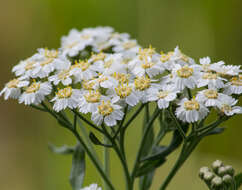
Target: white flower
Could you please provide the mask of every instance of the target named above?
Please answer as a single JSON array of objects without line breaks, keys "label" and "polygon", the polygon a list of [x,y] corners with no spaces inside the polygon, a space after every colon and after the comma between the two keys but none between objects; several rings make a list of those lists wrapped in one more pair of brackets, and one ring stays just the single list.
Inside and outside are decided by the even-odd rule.
[{"label": "white flower", "polygon": [[242,92],[242,75],[240,75],[236,77],[232,77],[232,78],[225,86],[224,93],[229,95],[234,94],[238,94],[239,96]]},{"label": "white flower", "polygon": [[14,79],[8,82],[0,93],[0,95],[1,97],[3,93],[4,95],[4,99],[6,100],[10,98],[17,99],[18,99],[21,94],[21,90],[20,88],[27,86],[29,83],[29,81],[23,80],[23,81],[17,78]]},{"label": "white flower", "polygon": [[203,102],[206,107],[217,106],[222,102],[223,102],[224,98],[228,97],[227,95],[220,93],[215,89],[205,89],[207,90],[203,90],[199,92],[198,93],[196,97],[196,98],[199,102]]},{"label": "white flower", "polygon": [[99,77],[98,75],[98,78],[91,80],[94,84],[93,88],[95,89],[99,89],[100,87],[110,89],[108,88],[112,88],[118,85],[118,81],[114,78],[108,75],[103,75],[102,73]]},{"label": "white flower", "polygon": [[90,186],[86,187],[85,187],[79,190],[102,190],[102,189],[100,186],[99,188],[97,184],[91,184]]},{"label": "white flower", "polygon": [[198,82],[197,86],[198,88],[206,86],[208,86],[208,88],[217,88],[219,89],[224,87],[224,82],[222,82],[227,80],[221,77],[219,77],[219,75],[215,73],[209,72],[204,72],[201,77],[197,80]]},{"label": "white flower", "polygon": [[82,92],[82,96],[78,105],[79,109],[80,112],[85,114],[91,112],[91,113],[96,111],[95,110],[97,109],[98,105],[100,105],[101,101],[106,100],[108,99],[106,98],[97,90],[86,90]]},{"label": "white flower", "polygon": [[242,107],[238,106],[233,106],[239,101],[229,96],[228,97],[223,99],[223,100],[218,106],[218,107],[225,115],[230,116],[234,115],[235,114],[241,114],[242,112]]},{"label": "white flower", "polygon": [[71,76],[73,75],[75,79],[75,82],[81,82],[83,80],[88,80],[92,78],[97,76],[96,70],[97,72],[98,68],[94,65],[92,65],[87,61],[81,61],[77,62],[77,60],[75,64],[71,66],[70,72],[69,72]]},{"label": "white flower", "polygon": [[209,111],[203,104],[195,99],[189,100],[187,98],[183,98],[178,105],[180,106],[176,109],[176,116],[181,120],[184,122],[186,122],[191,123],[196,122],[204,118],[205,118]]},{"label": "white flower", "polygon": [[53,82],[54,85],[58,85],[60,82],[64,85],[66,86],[71,84],[72,83],[71,72],[70,74],[70,69],[64,69],[66,70],[62,70],[58,72],[57,73],[57,74],[51,76],[47,79],[51,82]]},{"label": "white flower", "polygon": [[172,72],[171,77],[168,79],[173,82],[175,86],[178,90],[182,90],[186,87],[192,89],[196,87],[197,81],[197,80],[200,76],[200,68],[196,65],[188,65],[182,66],[178,64],[175,64],[173,69]]},{"label": "white flower", "polygon": [[159,74],[163,73],[164,69],[160,60],[160,56],[156,53],[154,49],[150,47],[151,48],[141,49],[140,50],[138,56],[131,61],[129,63],[129,68],[133,74],[140,77],[140,76],[144,76],[146,73],[149,77],[153,77]]},{"label": "white flower", "polygon": [[176,99],[178,91],[174,89],[174,87],[170,85],[165,85],[158,88],[152,88],[149,90],[148,99],[150,101],[157,101],[157,106],[158,104],[159,109],[164,109],[169,107],[169,103],[174,100]]},{"label": "white flower", "polygon": [[73,109],[77,107],[80,101],[81,95],[81,94],[80,90],[74,89],[71,88],[71,87],[67,87],[63,89],[59,89],[56,93],[56,96],[50,101],[55,102],[53,108],[54,110],[58,112],[67,108]]},{"label": "white flower", "polygon": [[178,64],[182,66],[195,64],[195,61],[191,58],[187,56],[181,52],[178,46],[174,49],[174,52],[170,53],[169,60],[175,64]]},{"label": "white flower", "polygon": [[224,65],[222,66],[218,69],[216,71],[218,74],[223,75],[228,75],[235,76],[239,74],[241,72],[242,72],[241,68],[240,70],[240,65],[236,66],[238,65]]},{"label": "white flower", "polygon": [[49,95],[51,93],[52,89],[51,85],[47,82],[37,82],[33,81],[24,91],[24,92],[19,98],[19,103],[24,103],[26,105],[34,104],[37,105],[41,103],[45,98],[45,96]]},{"label": "white flower", "polygon": [[122,83],[120,84],[116,87],[115,88],[115,89],[111,91],[115,92],[113,93],[113,97],[115,100],[123,102],[131,106],[134,106],[139,103],[139,98],[135,93],[133,89],[133,85],[129,85],[128,83],[126,84]]},{"label": "white flower", "polygon": [[115,102],[109,100],[107,101],[102,101],[102,102],[97,108],[95,112],[93,112],[91,118],[94,123],[99,126],[100,125],[101,125],[103,121],[108,126],[113,126],[117,124],[117,120],[122,120],[124,113],[121,111],[122,107],[116,104],[114,104]]},{"label": "white flower", "polygon": [[220,61],[216,63],[211,64],[211,59],[208,57],[203,57],[205,58],[200,58],[199,61],[202,66],[202,70],[205,72],[218,71],[221,67],[222,66],[225,64],[223,61]]}]

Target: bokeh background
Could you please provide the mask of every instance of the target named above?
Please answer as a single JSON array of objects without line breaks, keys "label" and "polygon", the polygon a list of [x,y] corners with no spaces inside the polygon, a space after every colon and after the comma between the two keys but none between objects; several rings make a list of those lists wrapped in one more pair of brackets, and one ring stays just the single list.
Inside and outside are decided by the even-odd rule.
[{"label": "bokeh background", "polygon": [[[211,56],[214,61],[224,60],[228,64],[241,64],[242,56],[242,0],[236,0],[10,0],[6,1],[1,0],[0,13],[0,88],[12,77],[10,70],[18,61],[32,55],[38,47],[58,48],[61,36],[65,34],[72,28],[81,29],[85,27],[102,26],[111,26],[120,32],[128,32],[144,46],[151,44],[158,50],[168,51],[179,45],[183,52],[197,59],[204,56]],[[11,189],[20,190],[71,190],[68,181],[72,159],[68,156],[60,156],[50,153],[47,147],[49,142],[59,145],[76,143],[71,135],[57,124],[53,119],[44,114],[22,105],[18,105],[16,101],[5,102],[1,97],[0,105],[0,190],[7,190]],[[180,171],[168,189],[172,190],[183,189],[206,189],[205,185],[201,182],[197,175],[199,168],[204,165],[208,165],[214,160],[219,158],[232,165],[242,172],[242,149],[241,145],[242,123],[241,116],[236,116],[233,120],[225,123],[227,130],[221,135],[206,138]],[[130,164],[135,157],[133,153],[137,147],[138,141],[136,135],[139,128],[139,120],[136,120],[136,125],[130,126],[127,145]],[[170,161],[163,167],[158,170],[152,189],[156,190],[167,174],[178,152],[177,150],[174,155],[170,157]],[[120,190],[124,187],[123,177],[121,173],[121,169],[115,157],[111,160],[112,168],[111,177]],[[88,161],[86,184],[94,182],[101,183],[99,176]]]}]

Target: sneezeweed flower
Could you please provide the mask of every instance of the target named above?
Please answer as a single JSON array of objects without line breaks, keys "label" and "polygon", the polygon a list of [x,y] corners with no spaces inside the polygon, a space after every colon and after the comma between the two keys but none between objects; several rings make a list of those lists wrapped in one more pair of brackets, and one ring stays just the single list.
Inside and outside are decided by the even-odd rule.
[{"label": "sneezeweed flower", "polygon": [[107,101],[102,101],[100,105],[97,106],[96,111],[93,112],[91,117],[93,122],[97,125],[99,126],[104,120],[104,123],[108,126],[113,126],[117,124],[117,120],[122,120],[124,113],[121,111],[122,107],[114,103],[116,103],[116,102],[109,100]]},{"label": "sneezeweed flower", "polygon": [[92,184],[89,186],[85,187],[79,190],[102,190],[102,189],[100,186],[99,188],[97,184]]},{"label": "sneezeweed flower", "polygon": [[23,93],[19,98],[19,103],[24,103],[26,105],[30,105],[32,104],[37,105],[41,103],[45,98],[45,97],[51,93],[52,89],[51,85],[47,82],[37,82],[34,80],[29,86],[25,88]]},{"label": "sneezeweed flower", "polygon": [[73,87],[65,87],[67,88],[60,89],[56,92],[56,96],[50,101],[54,102],[53,109],[57,112],[58,112],[67,108],[73,109],[77,107],[79,103],[81,96],[80,90],[74,89],[71,88]]},{"label": "sneezeweed flower", "polygon": [[154,102],[152,101],[157,101],[157,106],[158,104],[159,109],[165,109],[169,107],[170,102],[176,99],[178,91],[176,90],[175,90],[174,86],[170,85],[165,85],[158,88],[152,88],[149,90],[148,97],[149,101]]},{"label": "sneezeweed flower", "polygon": [[189,100],[186,98],[185,98],[181,100],[179,104],[178,102],[179,107],[176,110],[176,116],[181,120],[184,122],[193,123],[197,121],[201,120],[206,117],[209,111],[203,104],[196,99],[194,98],[190,100]]},{"label": "sneezeweed flower", "polygon": [[29,83],[29,81],[23,80],[21,80],[17,78],[15,78],[8,82],[0,93],[0,97],[3,93],[4,95],[4,99],[6,100],[10,98],[17,99],[18,99],[21,94],[21,88],[27,86]]}]

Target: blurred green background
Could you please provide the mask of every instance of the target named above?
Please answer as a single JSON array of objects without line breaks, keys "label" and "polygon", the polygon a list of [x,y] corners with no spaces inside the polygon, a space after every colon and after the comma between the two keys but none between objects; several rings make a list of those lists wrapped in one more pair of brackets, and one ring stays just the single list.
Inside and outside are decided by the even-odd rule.
[{"label": "blurred green background", "polygon": [[[18,61],[32,55],[38,47],[59,48],[61,35],[66,35],[71,28],[79,29],[101,25],[114,27],[118,32],[128,32],[144,46],[151,44],[158,50],[168,51],[179,45],[183,52],[197,59],[204,56],[211,56],[214,61],[224,60],[228,64],[241,64],[242,56],[242,0],[236,0],[10,0],[6,1],[1,0],[0,13],[0,62],[1,66],[0,77],[0,86],[3,87],[5,82],[12,78],[10,70]],[[50,117],[22,105],[18,105],[16,101],[5,102],[1,98],[0,109],[0,190],[7,190],[11,189],[22,190],[70,190],[68,179],[70,171],[71,161],[70,156],[60,156],[50,153],[47,147],[49,141],[58,145],[76,143],[71,135],[63,129]],[[222,135],[206,138],[180,171],[168,189],[174,190],[181,189],[206,189],[204,184],[200,180],[197,175],[199,168],[204,165],[208,165],[215,159],[221,159],[242,171],[242,149],[241,145],[242,123],[241,116],[236,116],[233,120],[223,124],[228,128]],[[130,127],[128,135],[128,158],[131,164],[135,156],[133,153],[137,147],[139,140],[133,137],[139,127],[139,123],[136,119],[137,124]],[[121,169],[115,156],[111,161],[112,167],[111,177],[120,190],[124,187],[123,175],[120,173]],[[174,154],[165,166],[158,170],[152,189],[156,190],[167,174],[178,152]],[[101,184],[101,179],[88,161],[86,184],[94,182]]]}]

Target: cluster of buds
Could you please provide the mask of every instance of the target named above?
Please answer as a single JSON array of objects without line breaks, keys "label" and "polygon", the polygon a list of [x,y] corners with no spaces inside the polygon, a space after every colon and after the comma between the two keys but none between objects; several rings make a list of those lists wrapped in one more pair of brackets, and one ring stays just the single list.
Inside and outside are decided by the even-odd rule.
[{"label": "cluster of buds", "polygon": [[224,165],[222,161],[218,160],[217,160],[212,163],[212,169],[211,169],[207,167],[202,167],[199,172],[199,177],[206,183],[209,188],[210,189],[215,190],[219,190],[226,189],[234,185],[235,183],[234,179],[234,175],[235,171],[231,165]]}]

